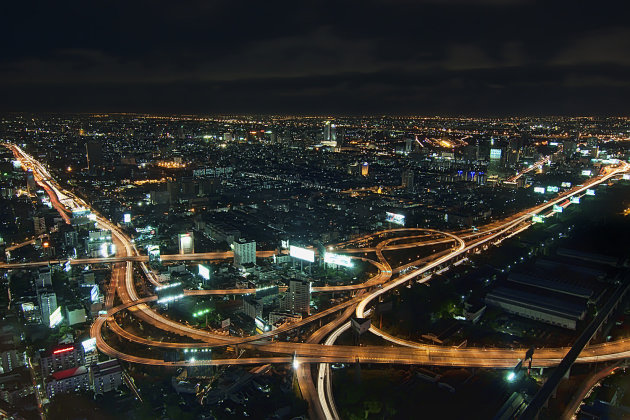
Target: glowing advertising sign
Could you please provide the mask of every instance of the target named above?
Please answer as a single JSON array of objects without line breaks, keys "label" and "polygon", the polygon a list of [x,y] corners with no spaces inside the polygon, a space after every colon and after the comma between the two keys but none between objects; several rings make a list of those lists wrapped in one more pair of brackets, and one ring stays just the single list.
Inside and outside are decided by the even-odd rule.
[{"label": "glowing advertising sign", "polygon": [[127,213],[126,212],[123,216],[123,222],[126,223],[131,223],[131,214]]},{"label": "glowing advertising sign", "polygon": [[352,267],[353,265],[350,257],[345,255],[341,255],[332,253],[325,253],[324,258],[324,262],[326,263],[339,265],[347,267]]},{"label": "glowing advertising sign", "polygon": [[287,240],[281,240],[281,248],[284,249],[288,249],[289,247],[289,241]]},{"label": "glowing advertising sign", "polygon": [[206,280],[209,280],[210,278],[210,271],[208,267],[204,265],[200,264],[199,263],[198,269],[199,271],[198,272],[200,276]]},{"label": "glowing advertising sign", "polygon": [[590,170],[582,170],[581,173],[582,176],[590,176],[592,175],[592,171]]},{"label": "glowing advertising sign", "polygon": [[90,297],[92,302],[96,302],[99,301],[99,291],[98,286],[94,285],[91,289],[90,293]]},{"label": "glowing advertising sign", "polygon": [[558,205],[553,205],[553,211],[557,213],[562,213],[563,211],[563,207],[562,207]]},{"label": "glowing advertising sign", "polygon": [[405,225],[405,217],[404,215],[388,212],[386,212],[386,221],[392,223],[397,224],[403,226]]},{"label": "glowing advertising sign", "polygon": [[502,155],[502,150],[497,148],[491,148],[490,151],[490,159],[500,159]]},{"label": "glowing advertising sign", "polygon": [[570,202],[574,204],[579,204],[580,202],[580,197],[576,196],[572,196],[570,199]]},{"label": "glowing advertising sign", "polygon": [[88,219],[92,221],[96,221],[97,220],[97,216],[95,214],[91,213],[89,214],[88,215]]},{"label": "glowing advertising sign", "polygon": [[269,330],[269,328],[261,318],[257,317],[255,319],[256,330],[259,334],[263,334],[262,333]]},{"label": "glowing advertising sign", "polygon": [[310,262],[314,262],[314,251],[312,250],[307,249],[291,245],[289,248],[289,255],[292,257],[306,261]]},{"label": "glowing advertising sign", "polygon": [[83,347],[84,351],[84,353],[89,353],[96,350],[96,338],[91,338],[86,340],[85,340],[81,343]]},{"label": "glowing advertising sign", "polygon": [[546,191],[549,193],[557,193],[559,190],[560,189],[556,186],[547,186]]},{"label": "glowing advertising sign", "polygon": [[535,223],[544,223],[544,220],[542,216],[538,215],[534,215],[532,218],[532,222]]},{"label": "glowing advertising sign", "polygon": [[562,182],[561,185],[562,188],[571,188],[572,185],[571,182]]},{"label": "glowing advertising sign", "polygon": [[63,319],[63,316],[61,312],[61,306],[59,306],[49,317],[49,324],[50,328],[54,328],[55,327],[61,323]]},{"label": "glowing advertising sign", "polygon": [[534,192],[537,193],[544,194],[546,190],[545,189],[544,187],[534,187]]},{"label": "glowing advertising sign", "polygon": [[623,174],[622,179],[625,180],[630,180],[630,174]]},{"label": "glowing advertising sign", "polygon": [[588,196],[594,196],[595,194],[595,190],[593,189],[587,189],[585,193]]},{"label": "glowing advertising sign", "polygon": [[64,266],[64,271],[66,272],[70,272],[71,270],[71,266],[70,261],[67,261]]}]

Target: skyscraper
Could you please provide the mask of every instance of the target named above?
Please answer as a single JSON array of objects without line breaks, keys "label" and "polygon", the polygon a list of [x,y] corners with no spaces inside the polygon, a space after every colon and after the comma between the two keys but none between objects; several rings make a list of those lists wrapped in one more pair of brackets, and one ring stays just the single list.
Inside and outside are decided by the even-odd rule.
[{"label": "skyscraper", "polygon": [[311,282],[306,280],[291,279],[289,282],[289,288],[281,305],[281,309],[285,310],[289,310],[295,313],[303,313],[310,314],[311,286]]},{"label": "skyscraper", "polygon": [[414,187],[414,174],[413,170],[409,169],[407,169],[402,172],[402,187],[407,191],[413,191]]},{"label": "skyscraper", "polygon": [[86,144],[86,153],[88,168],[88,170],[93,170],[97,167],[102,166],[102,147],[100,143],[93,140],[89,140]]},{"label": "skyscraper", "polygon": [[234,259],[234,266],[241,266],[245,264],[256,264],[256,241],[248,241],[244,239],[240,239],[233,243]]},{"label": "skyscraper", "polygon": [[369,173],[369,166],[368,162],[364,162],[362,165],[361,170],[361,175],[365,177],[367,177]]},{"label": "skyscraper", "polygon": [[43,291],[39,296],[39,301],[42,318],[42,323],[45,325],[49,325],[50,315],[58,308],[56,294],[51,291]]}]

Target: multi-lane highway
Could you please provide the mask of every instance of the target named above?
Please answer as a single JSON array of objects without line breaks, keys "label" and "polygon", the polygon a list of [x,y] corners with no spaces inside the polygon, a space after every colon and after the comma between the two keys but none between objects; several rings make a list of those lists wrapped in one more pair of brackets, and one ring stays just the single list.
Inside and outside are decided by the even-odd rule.
[{"label": "multi-lane highway", "polygon": [[[134,363],[174,366],[209,364],[217,365],[232,364],[291,363],[295,354],[300,363],[319,363],[317,397],[311,390],[309,400],[322,403],[317,410],[327,417],[336,417],[326,362],[355,362],[438,365],[443,366],[471,366],[505,368],[514,366],[527,349],[455,348],[421,344],[399,339],[372,327],[371,331],[397,346],[346,346],[332,345],[336,339],[350,325],[344,321],[354,312],[360,317],[364,316],[369,305],[378,297],[410,281],[429,281],[431,271],[444,268],[464,257],[469,252],[485,248],[530,227],[532,215],[546,212],[572,195],[578,194],[630,169],[628,164],[622,163],[615,167],[608,167],[598,176],[544,203],[500,221],[495,221],[476,232],[442,232],[425,229],[396,229],[396,236],[381,241],[372,248],[346,248],[346,253],[375,252],[376,261],[367,260],[378,266],[378,274],[362,284],[346,286],[342,289],[323,287],[316,291],[366,291],[336,306],[274,331],[251,337],[233,337],[215,334],[173,321],[158,313],[150,304],[158,298],[154,296],[140,298],[136,292],[133,271],[133,262],[140,262],[148,280],[156,284],[145,264],[146,256],[141,256],[131,241],[119,228],[96,212],[99,227],[110,230],[117,245],[117,255],[105,262],[115,262],[106,299],[108,313],[98,318],[91,327],[91,335],[96,338],[99,350],[106,354]],[[181,348],[236,345],[282,356],[171,362],[127,354],[111,346],[101,334],[106,323],[110,331],[130,341],[152,347]],[[67,213],[68,208],[89,207],[87,203],[57,185],[44,167],[16,146],[10,145],[17,158],[23,162],[23,166],[30,169],[51,197],[51,201],[61,213]],[[415,262],[419,268],[396,278],[392,277],[401,267],[392,268],[382,251],[451,243],[451,248]],[[116,323],[116,314],[127,310],[141,320],[165,331],[197,341],[161,342],[134,335]],[[630,356],[630,339],[587,347],[578,358],[579,363],[619,359]],[[276,341],[268,341],[274,336],[336,314],[333,321],[325,325],[303,343]],[[535,366],[556,366],[569,349],[565,348],[536,349]],[[187,295],[253,293],[253,289],[233,289],[222,291],[187,291]],[[205,253],[199,254],[199,260],[232,257],[231,253]],[[301,370],[300,377],[305,387],[309,385],[310,375]],[[376,239],[382,232],[361,238],[367,242]],[[122,304],[114,307],[114,294],[119,296]],[[172,256],[173,260],[190,258],[190,256]],[[352,243],[339,244],[339,252]],[[331,334],[323,345],[319,343],[327,334]]]}]

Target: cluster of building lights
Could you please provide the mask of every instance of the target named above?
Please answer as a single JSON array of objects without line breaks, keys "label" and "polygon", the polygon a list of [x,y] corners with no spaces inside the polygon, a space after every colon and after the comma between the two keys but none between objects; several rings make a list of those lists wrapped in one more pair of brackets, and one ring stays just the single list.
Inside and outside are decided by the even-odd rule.
[{"label": "cluster of building lights", "polygon": [[158,291],[164,290],[181,285],[181,282],[175,282],[177,283],[173,283],[162,286],[156,287],[155,290]]},{"label": "cluster of building lights", "polygon": [[157,303],[161,304],[166,303],[168,303],[184,297],[184,296],[183,292],[182,294],[165,297],[163,298],[158,300]]}]

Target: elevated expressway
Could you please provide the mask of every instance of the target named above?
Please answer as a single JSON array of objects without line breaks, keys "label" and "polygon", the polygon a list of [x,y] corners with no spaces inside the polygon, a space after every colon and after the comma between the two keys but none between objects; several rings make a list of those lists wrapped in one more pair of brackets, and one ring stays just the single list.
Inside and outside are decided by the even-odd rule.
[{"label": "elevated expressway", "polygon": [[[440,269],[465,257],[466,253],[494,244],[529,227],[532,215],[548,211],[554,205],[629,170],[629,164],[622,163],[616,167],[609,167],[600,175],[546,202],[501,221],[496,221],[474,232],[463,232],[459,235],[443,232],[424,230],[432,239],[436,235],[443,235],[445,239],[428,241],[432,244],[452,241],[456,246],[419,268],[392,280],[393,270],[382,253],[386,246],[401,240],[420,239],[421,235],[391,238],[381,242],[373,249],[362,249],[355,252],[375,252],[378,260],[373,262],[379,269],[379,273],[365,284],[346,286],[333,286],[319,291],[335,291],[334,287],[344,287],[340,291],[366,290],[341,304],[295,323],[261,335],[246,337],[228,337],[193,328],[168,319],[154,311],[148,304],[158,299],[154,296],[140,298],[135,289],[133,274],[133,260],[142,257],[132,243],[119,228],[97,213],[97,223],[101,228],[110,230],[118,244],[119,257],[124,258],[115,264],[106,300],[108,312],[96,320],[91,328],[91,335],[96,338],[99,350],[108,355],[133,363],[166,366],[289,363],[295,358],[301,363],[320,363],[318,381],[325,363],[338,362],[351,363],[418,364],[448,366],[467,366],[505,368],[514,366],[527,349],[473,348],[457,348],[422,344],[398,339],[372,327],[371,331],[398,346],[345,346],[316,344],[324,337],[333,332],[326,344],[331,344],[350,324],[343,322],[352,314],[354,307],[357,316],[364,316],[367,308],[374,299],[412,280],[428,281],[432,270]],[[102,331],[105,324],[115,333],[130,341],[152,347],[183,348],[230,346],[241,346],[280,356],[217,359],[200,361],[181,361],[173,362],[127,354],[114,348],[103,339]],[[168,342],[152,340],[136,336],[119,326],[113,317],[122,310],[128,310],[135,316],[165,331],[192,338],[195,342]],[[589,346],[582,351],[577,359],[578,363],[598,362],[630,357],[630,339]],[[16,146],[9,147],[38,174],[38,178],[66,207],[89,207],[84,201],[57,186],[45,169]],[[304,343],[268,341],[271,337],[341,311],[341,313],[331,324],[327,324]],[[534,366],[541,367],[557,366],[570,348],[536,349]],[[402,247],[423,246],[423,241],[397,245]],[[119,295],[122,305],[113,306],[115,293]],[[405,229],[403,233],[417,233],[419,229]],[[214,294],[234,294],[235,289]],[[188,291],[189,295],[204,294],[200,291]],[[252,292],[249,288],[237,292]],[[147,273],[146,266],[142,260],[143,270]]]}]

